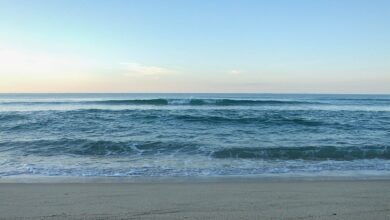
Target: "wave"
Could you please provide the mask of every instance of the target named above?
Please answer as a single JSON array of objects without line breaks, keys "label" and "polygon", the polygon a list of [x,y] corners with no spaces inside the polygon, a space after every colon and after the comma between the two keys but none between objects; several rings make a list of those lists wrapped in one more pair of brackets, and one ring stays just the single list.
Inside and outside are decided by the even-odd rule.
[{"label": "wave", "polygon": [[0,105],[62,105],[75,104],[84,105],[88,104],[105,105],[183,105],[198,106],[202,105],[225,106],[240,106],[263,105],[282,105],[317,104],[322,104],[318,102],[303,101],[283,100],[263,100],[229,99],[170,99],[158,98],[156,99],[139,99],[117,100],[110,100],[88,101],[55,101],[19,102],[1,102]]},{"label": "wave", "polygon": [[24,155],[29,155],[31,154],[45,156],[52,156],[68,154],[72,155],[89,156],[123,156],[136,155],[140,156],[145,155],[172,154],[178,153],[183,151],[189,153],[199,149],[195,144],[189,143],[162,142],[158,141],[142,142],[118,141],[90,140],[86,139],[60,139],[56,140],[42,140],[30,141],[8,142],[0,143],[0,151],[16,151]]},{"label": "wave", "polygon": [[117,105],[168,105],[169,103],[167,99],[136,99],[132,100],[113,100],[97,101],[83,102],[89,104],[90,104]]},{"label": "wave", "polygon": [[256,117],[228,117],[212,115],[178,115],[174,118],[181,120],[191,122],[200,122],[219,123],[223,123],[246,124],[266,124],[281,125],[292,124],[308,126],[321,126],[326,124],[326,123],[318,120],[308,119],[303,118],[299,117],[285,117],[281,115],[264,115]]},{"label": "wave", "polygon": [[[195,123],[218,124],[235,124],[280,125],[287,125],[318,126],[339,126],[336,123],[327,121],[322,118],[313,118],[296,115],[290,115],[290,112],[285,113],[249,112],[243,114],[239,114],[220,111],[215,111],[208,113],[196,112],[191,111],[184,113],[173,112],[161,110],[147,110],[147,111],[135,109],[112,110],[102,109],[80,109],[82,110],[59,111],[46,111],[33,114],[29,113],[20,114],[19,112],[7,112],[7,114],[0,114],[0,122],[10,130],[31,129],[46,129],[53,126],[62,121],[69,122],[69,118],[75,120],[72,129],[77,129],[77,124],[83,124],[86,120],[95,122],[106,123],[119,123],[130,118],[133,122],[141,120],[162,120],[177,121],[181,123]],[[80,123],[77,119],[83,120]]]},{"label": "wave", "polygon": [[23,113],[17,112],[3,112],[5,113],[0,113],[0,122],[6,122],[18,120],[23,120],[28,118],[27,116],[22,114]]},{"label": "wave", "polygon": [[390,102],[390,98],[338,98],[334,99],[330,99],[332,100],[347,101],[361,101],[366,102],[364,101],[371,102]]},{"label": "wave", "polygon": [[154,156],[183,154],[192,155],[196,154],[217,159],[251,159],[274,160],[300,160],[321,161],[325,160],[346,161],[369,159],[381,159],[390,160],[390,146],[384,146],[344,147],[340,146],[308,147],[287,147],[265,148],[227,148],[221,149],[209,148],[190,142],[171,142],[153,141],[147,142],[119,141],[87,140],[89,139],[59,139],[57,140],[44,140],[11,142],[6,142],[0,143],[0,152],[8,151],[17,152],[25,156],[29,155],[50,156],[66,155],[89,156],[135,156],[139,157],[146,156]]},{"label": "wave", "polygon": [[249,159],[281,160],[347,160],[370,159],[390,159],[390,147],[381,147],[377,146],[373,147],[342,147],[328,146],[326,147],[295,147],[281,148],[283,147],[275,148],[231,148],[219,150],[212,153],[212,157],[222,159],[234,158]]}]

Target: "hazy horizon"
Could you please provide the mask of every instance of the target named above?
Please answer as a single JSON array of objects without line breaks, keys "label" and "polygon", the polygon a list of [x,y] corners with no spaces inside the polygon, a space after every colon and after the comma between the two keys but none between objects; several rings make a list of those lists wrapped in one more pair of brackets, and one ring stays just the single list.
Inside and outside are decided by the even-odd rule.
[{"label": "hazy horizon", "polygon": [[247,92],[0,92],[0,95],[11,95],[28,94],[37,95],[42,94],[46,94],[50,95],[51,94],[55,95],[57,94],[61,95],[62,94],[70,94],[68,95],[77,94],[114,94],[112,95],[119,94],[157,94],[155,95],[162,94],[218,94],[241,94],[245,95],[245,94],[272,95],[357,95],[357,96],[361,95],[366,96],[364,95],[375,96],[389,96],[390,94],[390,93],[319,93],[309,92],[305,93],[283,92]]},{"label": "hazy horizon", "polygon": [[376,94],[390,94],[390,2],[382,0],[370,1],[335,0],[326,1],[288,0],[268,1],[147,1],[40,1],[0,0],[0,93],[235,93]]}]

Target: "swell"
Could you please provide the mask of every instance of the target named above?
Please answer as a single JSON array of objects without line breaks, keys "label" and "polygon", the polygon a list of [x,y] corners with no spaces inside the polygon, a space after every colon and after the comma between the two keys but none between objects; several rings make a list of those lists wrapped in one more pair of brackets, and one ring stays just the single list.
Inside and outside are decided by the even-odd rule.
[{"label": "swell", "polygon": [[124,124],[130,119],[132,123],[143,123],[147,120],[156,123],[159,121],[176,121],[181,123],[220,124],[238,125],[243,124],[274,125],[278,126],[285,125],[318,126],[328,126],[337,125],[327,121],[322,117],[307,117],[303,115],[291,115],[291,112],[279,113],[255,112],[248,112],[242,115],[229,111],[213,111],[209,112],[197,111],[188,111],[184,113],[179,113],[175,111],[153,110],[127,110],[84,109],[82,110],[60,111],[18,112],[8,112],[5,114],[0,113],[0,122],[3,122],[0,128],[16,131],[35,129],[54,129],[57,124],[63,122],[64,128],[68,127],[77,130],[77,125],[85,127],[87,120],[91,125],[98,123],[107,125]]},{"label": "swell", "polygon": [[81,139],[60,139],[56,140],[42,140],[30,141],[4,142],[0,143],[0,152],[10,152],[20,154],[25,156],[29,155],[50,156],[66,155],[87,156],[134,156],[138,157],[149,156],[158,156],[184,154],[189,156],[200,155],[217,159],[251,159],[274,160],[296,160],[319,161],[330,160],[343,161],[347,161],[369,159],[379,159],[390,160],[390,146],[371,146],[355,147],[349,146],[297,147],[258,148],[222,148],[218,149],[205,147],[196,143],[186,142],[174,142],[152,141],[137,142],[133,141],[112,141]]},{"label": "swell", "polygon": [[222,159],[234,158],[249,159],[281,160],[347,160],[370,159],[390,159],[390,147],[386,146],[360,147],[342,147],[329,146],[325,147],[305,147],[273,148],[231,148],[219,150],[212,153],[212,157]]},{"label": "swell", "polygon": [[18,120],[23,120],[28,118],[29,117],[25,114],[20,112],[4,112],[0,113],[0,122],[6,122]]},{"label": "swell", "polygon": [[[138,125],[143,128],[146,124],[155,124],[162,127],[161,121],[184,124],[191,126],[192,124],[208,126],[221,124],[233,126],[247,125],[268,126],[278,126],[274,128],[276,129],[281,126],[295,126],[317,127],[341,129],[343,130],[368,128],[373,129],[387,129],[387,123],[390,117],[385,113],[372,113],[358,112],[350,113],[345,117],[346,112],[306,111],[292,111],[288,110],[278,111],[260,111],[210,110],[172,110],[154,109],[150,110],[134,109],[115,110],[101,109],[82,109],[78,110],[72,110],[58,111],[54,110],[25,112],[0,112],[0,130],[12,132],[35,131],[41,130],[56,131],[59,129],[64,129],[71,132],[85,132],[81,129],[89,129],[93,131],[107,127]],[[368,117],[374,117],[377,119],[376,123],[365,123],[364,119]]]},{"label": "swell", "polygon": [[107,156],[111,155],[116,156],[123,156],[136,155],[140,156],[145,155],[172,154],[178,153],[183,151],[188,152],[192,152],[198,149],[195,144],[189,143],[151,141],[147,142],[119,141],[91,140],[87,139],[70,139],[62,138],[64,139],[52,140],[19,141],[15,142],[4,142],[0,143],[0,152],[5,151],[10,151],[17,152],[23,155],[31,155],[29,154],[44,156],[68,155],[91,156]]},{"label": "swell", "polygon": [[85,101],[52,101],[22,102],[1,102],[0,105],[62,105],[73,104],[86,105],[90,104],[103,105],[184,105],[197,106],[201,105],[224,106],[240,106],[263,105],[282,105],[317,104],[322,104],[317,102],[303,101],[281,100],[257,100],[235,99],[172,99],[159,98],[155,99],[138,99],[116,100]]},{"label": "swell", "polygon": [[287,117],[280,115],[263,115],[255,117],[248,117],[243,116],[239,117],[235,116],[229,117],[225,116],[207,115],[177,115],[176,118],[177,119],[190,122],[196,122],[217,123],[221,123],[244,124],[260,124],[279,125],[294,124],[298,125],[313,126],[319,126],[326,125],[326,123],[318,120],[307,119],[300,117]]},{"label": "swell", "polygon": [[330,99],[332,100],[347,101],[354,101],[371,102],[390,102],[390,98],[338,98],[334,99]]}]

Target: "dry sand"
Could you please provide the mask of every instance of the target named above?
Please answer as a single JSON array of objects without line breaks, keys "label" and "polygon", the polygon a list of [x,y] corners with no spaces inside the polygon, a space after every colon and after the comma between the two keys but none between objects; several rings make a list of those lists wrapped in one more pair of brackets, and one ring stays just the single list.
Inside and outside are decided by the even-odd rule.
[{"label": "dry sand", "polygon": [[390,219],[390,180],[353,180],[299,181],[295,180],[283,181],[276,180],[272,181],[256,180],[236,181],[224,180],[222,181],[189,181],[177,182],[87,183],[0,183],[0,219],[351,219],[355,220]]}]

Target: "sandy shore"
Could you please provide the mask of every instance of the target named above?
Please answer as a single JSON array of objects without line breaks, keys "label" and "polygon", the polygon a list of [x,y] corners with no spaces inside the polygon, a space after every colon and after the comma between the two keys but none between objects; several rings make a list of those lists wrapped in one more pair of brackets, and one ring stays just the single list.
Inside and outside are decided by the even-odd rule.
[{"label": "sandy shore", "polygon": [[235,181],[223,180],[225,181],[174,182],[96,183],[0,183],[0,219],[355,219],[390,219],[390,180],[351,180],[299,181],[295,180],[285,181],[269,181],[259,180]]}]

